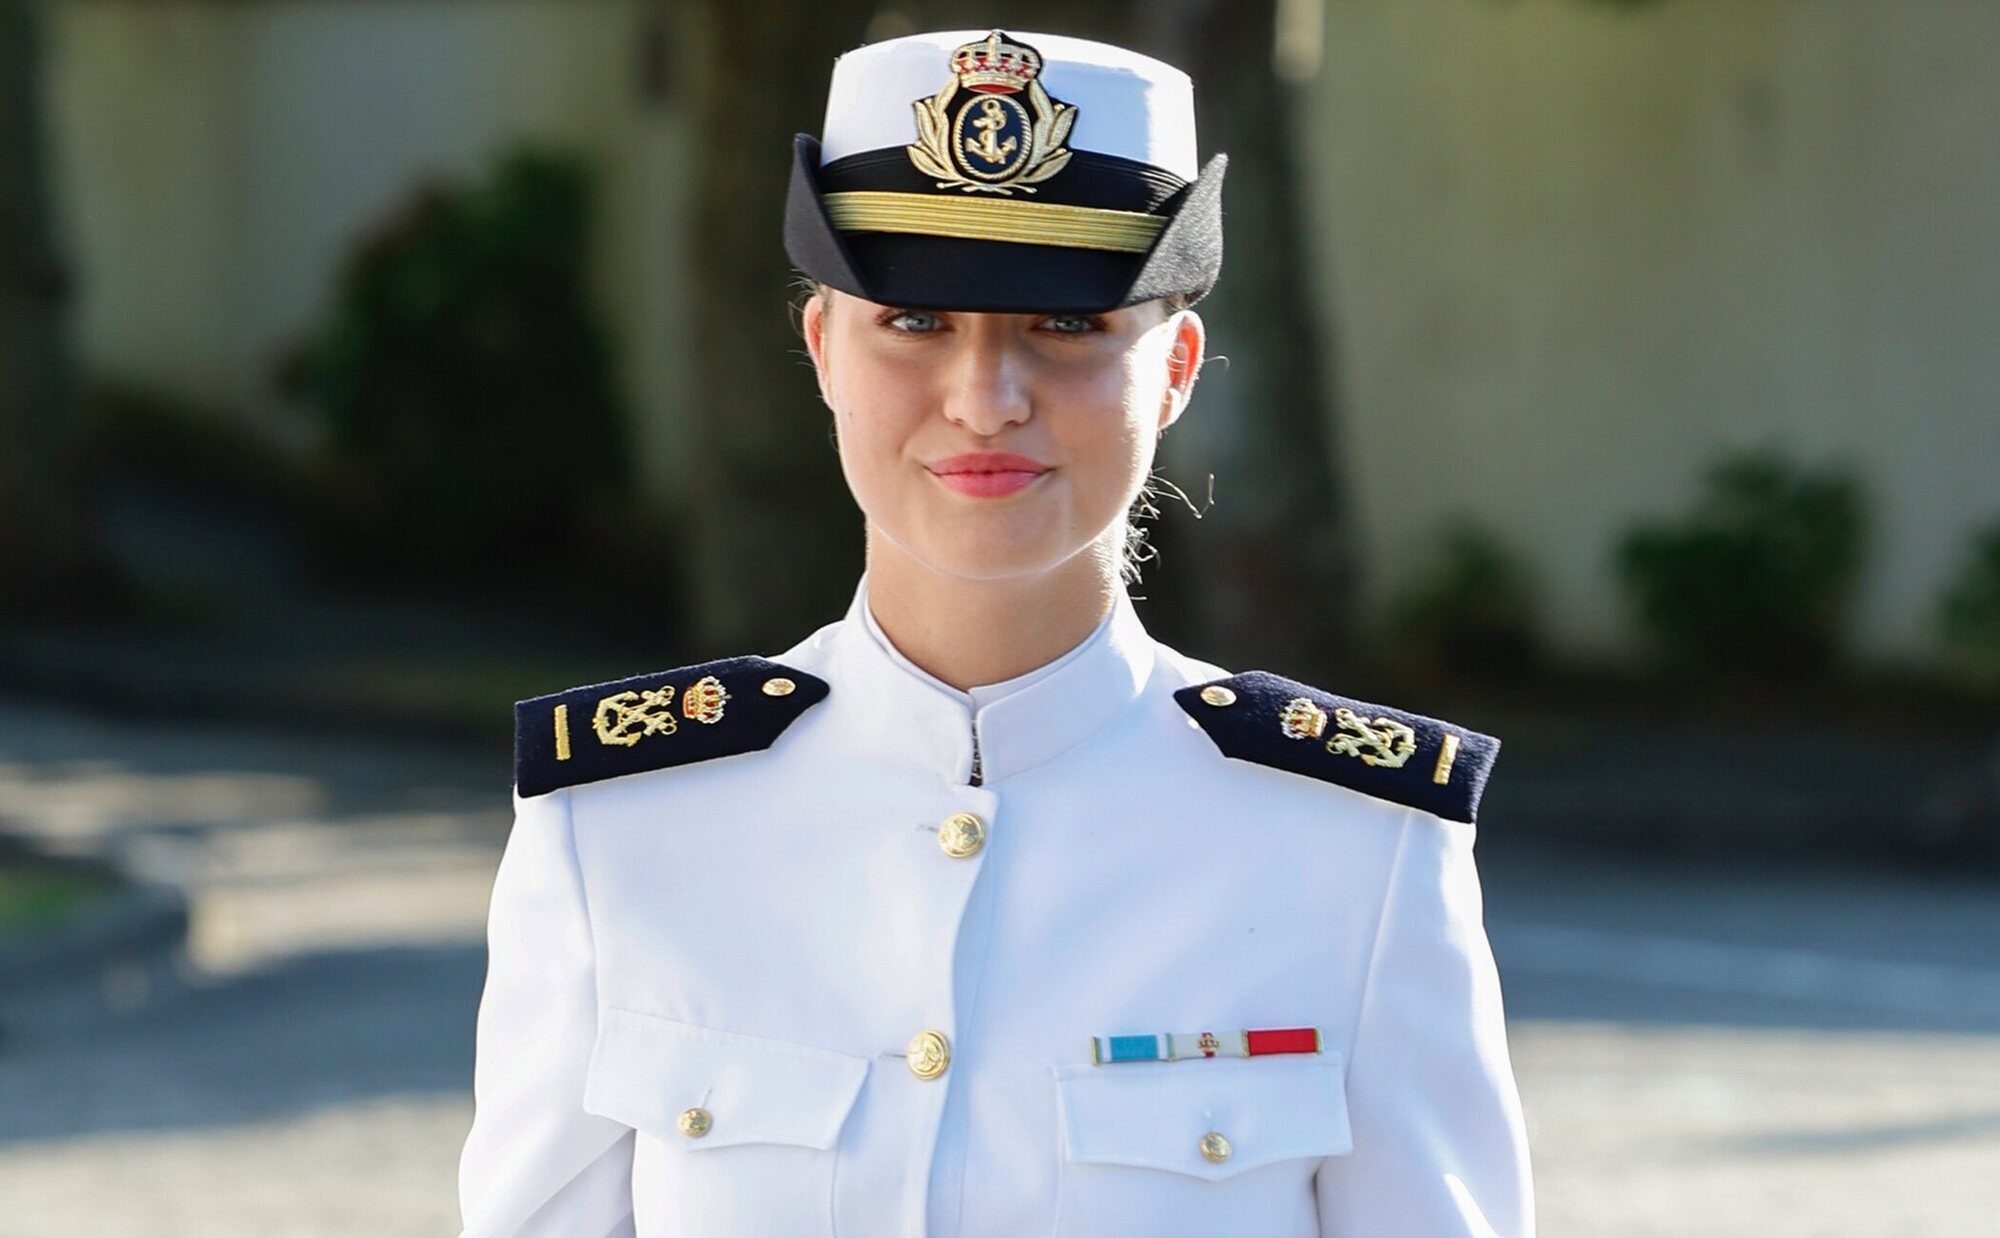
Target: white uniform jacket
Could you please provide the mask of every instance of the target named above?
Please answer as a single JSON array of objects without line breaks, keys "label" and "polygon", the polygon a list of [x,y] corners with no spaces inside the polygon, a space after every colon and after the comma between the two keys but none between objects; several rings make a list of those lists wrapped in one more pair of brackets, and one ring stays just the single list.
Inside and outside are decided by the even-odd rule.
[{"label": "white uniform jacket", "polygon": [[[1316,778],[1225,756],[1172,693],[1225,673],[1153,641],[1122,594],[1106,625],[1050,674],[978,710],[892,655],[865,629],[865,579],[852,610],[776,659],[831,688],[766,748],[522,796],[491,899],[489,969],[477,1026],[476,1117],[463,1152],[459,1188],[470,1238],[925,1238],[1170,1238],[1185,1236],[1400,1238],[1532,1234],[1532,1204],[1525,1141],[1473,860],[1473,826]],[[1093,1064],[1094,1036],[1317,1028],[1321,1052]]]}]

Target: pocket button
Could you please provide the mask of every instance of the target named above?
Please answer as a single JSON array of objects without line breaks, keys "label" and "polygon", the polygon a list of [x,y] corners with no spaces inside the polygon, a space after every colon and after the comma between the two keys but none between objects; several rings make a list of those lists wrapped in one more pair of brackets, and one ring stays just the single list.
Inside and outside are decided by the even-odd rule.
[{"label": "pocket button", "polygon": [[951,1055],[949,1041],[942,1033],[935,1030],[925,1029],[912,1038],[906,1055],[909,1069],[919,1080],[932,1081],[944,1074],[948,1067]]},{"label": "pocket button", "polygon": [[1220,1132],[1211,1130],[1202,1136],[1199,1142],[1199,1149],[1203,1157],[1211,1163],[1220,1164],[1226,1162],[1232,1154],[1232,1148],[1228,1139]]}]

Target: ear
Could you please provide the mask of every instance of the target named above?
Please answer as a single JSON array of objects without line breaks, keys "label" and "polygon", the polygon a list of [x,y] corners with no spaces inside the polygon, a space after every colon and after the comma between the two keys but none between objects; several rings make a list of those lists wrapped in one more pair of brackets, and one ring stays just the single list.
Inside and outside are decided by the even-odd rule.
[{"label": "ear", "polygon": [[1173,334],[1167,359],[1168,371],[1168,387],[1163,397],[1157,430],[1162,433],[1177,420],[1188,404],[1205,355],[1205,326],[1198,313],[1191,309],[1178,311],[1171,321]]},{"label": "ear", "polygon": [[823,402],[831,407],[831,393],[827,375],[825,330],[826,326],[826,295],[813,295],[805,301],[801,314],[801,330],[814,366]]}]

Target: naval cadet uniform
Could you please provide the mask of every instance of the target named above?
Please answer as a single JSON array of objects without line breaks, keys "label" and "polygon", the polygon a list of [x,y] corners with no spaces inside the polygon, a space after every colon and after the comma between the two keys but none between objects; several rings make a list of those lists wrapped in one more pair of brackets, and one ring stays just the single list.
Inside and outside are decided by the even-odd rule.
[{"label": "naval cadet uniform", "polygon": [[[1528,1160],[1472,853],[1476,807],[1499,744],[1484,734],[1256,671],[1232,675],[1153,640],[1122,590],[1094,632],[1068,654],[1015,680],[961,692],[916,667],[874,624],[864,576],[846,614],[780,654],[732,658],[534,698],[516,707],[515,823],[492,890],[487,980],[478,1018],[474,1122],[460,1161],[461,1208],[468,1238],[1027,1238],[1529,1236],[1533,1226]],[[851,52],[836,65],[825,149],[801,135],[786,229],[790,253],[807,273],[891,305],[1104,307],[1209,285],[1219,264],[1219,155],[1195,175],[1188,80],[1166,65],[1100,43],[993,32],[911,36]],[[1007,197],[963,190],[981,160],[1023,150]],[[1065,279],[1026,272],[1046,249],[1081,258]],[[877,96],[901,100],[900,130],[870,110]],[[937,264],[983,291],[949,292]],[[1063,207],[1017,217],[996,205]]]}]

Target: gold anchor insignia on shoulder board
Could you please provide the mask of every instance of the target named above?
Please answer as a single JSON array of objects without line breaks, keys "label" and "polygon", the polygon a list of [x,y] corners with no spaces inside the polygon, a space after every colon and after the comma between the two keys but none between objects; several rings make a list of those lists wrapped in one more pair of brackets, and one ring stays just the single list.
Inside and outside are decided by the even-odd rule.
[{"label": "gold anchor insignia on shoulder board", "polygon": [[1365,720],[1343,706],[1334,711],[1333,718],[1343,733],[1329,739],[1326,746],[1329,752],[1357,757],[1369,765],[1390,768],[1401,768],[1416,751],[1415,733],[1411,727],[1384,717]]},{"label": "gold anchor insignia on shoulder board", "polygon": [[649,734],[674,734],[678,725],[670,709],[676,690],[672,684],[657,689],[621,692],[600,700],[592,719],[593,728],[601,744],[632,747]]},{"label": "gold anchor insignia on shoulder board", "polygon": [[[1398,768],[1404,765],[1417,749],[1414,729],[1385,717],[1365,720],[1346,707],[1336,708],[1331,715],[1308,698],[1295,696],[1280,709],[1279,720],[1281,732],[1290,739],[1321,738],[1330,720],[1338,729],[1324,744],[1329,753],[1355,757],[1372,766]],[[1449,760],[1440,762],[1440,767],[1448,777]]]},{"label": "gold anchor insignia on shoulder board", "polygon": [[967,192],[1035,193],[1034,184],[1055,175],[1069,162],[1072,152],[1063,146],[1076,119],[1077,107],[1051,98],[1038,81],[1043,61],[1036,49],[1010,41],[996,29],[983,40],[958,47],[951,55],[952,76],[935,95],[913,102],[919,141],[905,148],[915,168],[936,180],[937,189],[957,187]]}]

